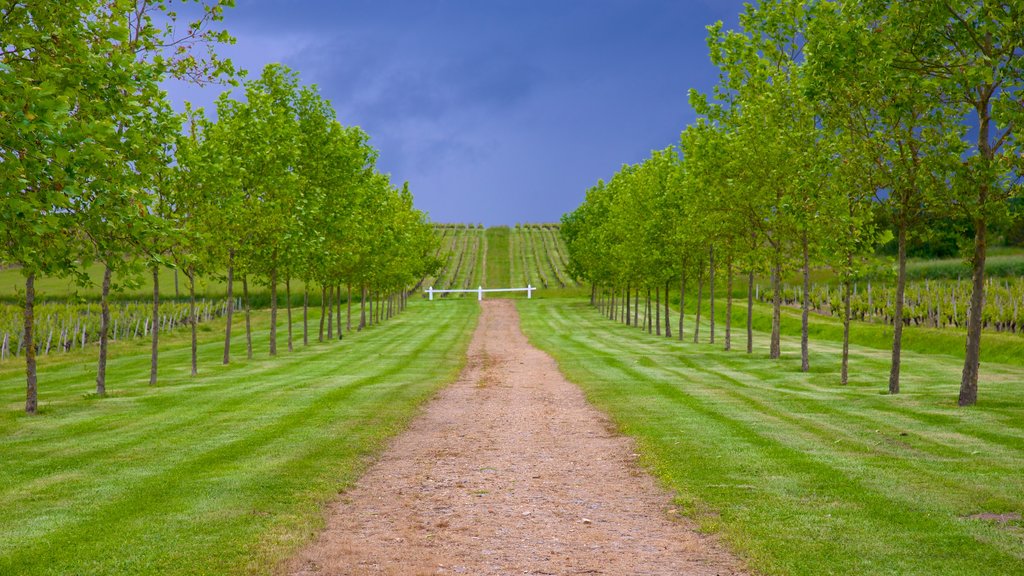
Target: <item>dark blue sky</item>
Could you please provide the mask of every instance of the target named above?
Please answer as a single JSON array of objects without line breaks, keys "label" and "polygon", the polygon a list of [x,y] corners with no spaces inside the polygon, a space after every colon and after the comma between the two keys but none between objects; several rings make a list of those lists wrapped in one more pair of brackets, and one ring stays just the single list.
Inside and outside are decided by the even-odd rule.
[{"label": "dark blue sky", "polygon": [[[677,142],[680,130],[695,118],[685,96],[690,87],[708,92],[718,76],[708,60],[704,26],[720,19],[733,28],[743,3],[736,0],[294,0],[239,0],[238,7],[227,11],[224,25],[237,39],[237,44],[219,51],[256,76],[265,63],[281,62],[299,72],[303,84],[316,84],[334,106],[342,124],[362,126],[380,152],[379,170],[390,173],[395,184],[408,180],[418,207],[429,212],[432,221],[482,223],[489,225],[555,221],[582,201],[587,187],[615,172],[622,164],[640,161],[651,151]],[[221,88],[198,89],[169,86],[172,99],[209,106]]]}]

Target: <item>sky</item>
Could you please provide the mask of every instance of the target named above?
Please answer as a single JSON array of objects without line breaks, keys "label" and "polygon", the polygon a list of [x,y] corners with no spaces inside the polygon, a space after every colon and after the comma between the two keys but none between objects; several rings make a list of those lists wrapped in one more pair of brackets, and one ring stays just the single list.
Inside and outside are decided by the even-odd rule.
[{"label": "sky", "polygon": [[[223,25],[238,41],[217,51],[256,77],[266,63],[280,62],[298,72],[302,84],[315,84],[334,107],[342,124],[364,128],[379,153],[378,170],[390,174],[395,185],[408,181],[417,206],[435,222],[483,223],[487,226],[556,221],[583,201],[587,188],[615,173],[623,165],[642,161],[653,151],[677,143],[682,129],[696,118],[686,99],[689,88],[709,92],[719,77],[708,57],[705,26],[719,20],[734,29],[743,2],[729,0],[238,0],[237,7],[226,11]],[[168,94],[179,109],[185,100],[210,108],[223,86],[199,88],[169,83]]]}]

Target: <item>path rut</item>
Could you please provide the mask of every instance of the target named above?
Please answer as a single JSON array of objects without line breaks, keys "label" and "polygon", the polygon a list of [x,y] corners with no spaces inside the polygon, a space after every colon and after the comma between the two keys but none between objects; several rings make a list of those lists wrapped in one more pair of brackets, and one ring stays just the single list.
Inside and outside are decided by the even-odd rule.
[{"label": "path rut", "polygon": [[687,520],[675,517],[671,497],[637,464],[633,441],[616,433],[607,418],[586,402],[581,391],[562,377],[552,357],[530,345],[522,333],[514,303],[507,299],[482,301],[483,309],[468,352],[468,363],[457,381],[438,394],[351,490],[331,505],[325,531],[286,565],[284,572],[295,576],[350,575],[521,574],[718,575],[743,574],[741,563],[710,537],[697,533]]}]

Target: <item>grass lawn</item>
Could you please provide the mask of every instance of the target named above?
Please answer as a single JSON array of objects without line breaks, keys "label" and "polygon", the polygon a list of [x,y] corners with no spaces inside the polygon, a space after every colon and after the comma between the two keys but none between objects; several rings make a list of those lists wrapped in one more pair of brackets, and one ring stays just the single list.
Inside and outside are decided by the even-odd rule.
[{"label": "grass lawn", "polygon": [[[767,359],[768,334],[756,332],[754,354],[746,355],[744,332],[734,325],[734,351],[723,352],[720,345],[684,343],[648,335],[606,319],[581,299],[538,299],[518,304],[529,340],[553,355],[568,378],[582,386],[591,401],[612,416],[623,432],[636,438],[645,463],[675,493],[680,504],[706,531],[718,533],[760,573],[786,575],[858,574],[987,575],[1024,573],[1024,426],[1024,370],[1018,365],[983,363],[979,405],[966,410],[955,407],[962,361],[940,347],[929,355],[926,338],[904,354],[903,394],[886,395],[889,351],[871,346],[853,346],[850,385],[839,386],[839,342],[827,339],[833,329],[826,325],[812,341],[811,373],[799,372],[799,339],[784,337],[782,360]],[[1006,523],[974,517],[983,513],[1015,515]],[[884,334],[864,335],[866,341],[883,341]],[[880,326],[861,326],[861,330],[885,330]]]},{"label": "grass lawn", "polygon": [[419,405],[458,374],[479,308],[474,300],[446,302],[442,307],[416,300],[402,316],[337,342],[301,347],[301,324],[295,352],[267,358],[267,313],[256,315],[255,360],[245,361],[244,325],[240,314],[235,327],[234,364],[221,367],[223,321],[202,325],[199,378],[189,378],[188,332],[182,330],[165,338],[160,384],[149,388],[147,342],[116,343],[109,368],[107,398],[94,397],[95,354],[75,352],[48,357],[39,372],[41,413],[34,417],[24,416],[24,367],[21,361],[0,363],[0,574],[212,574],[265,574],[316,533],[322,524],[322,505],[357,478],[371,456],[414,415]]},{"label": "grass lawn", "polygon": [[486,269],[486,283],[485,288],[507,288],[512,287],[511,272],[512,266],[510,260],[510,231],[507,226],[486,228],[487,246]]}]

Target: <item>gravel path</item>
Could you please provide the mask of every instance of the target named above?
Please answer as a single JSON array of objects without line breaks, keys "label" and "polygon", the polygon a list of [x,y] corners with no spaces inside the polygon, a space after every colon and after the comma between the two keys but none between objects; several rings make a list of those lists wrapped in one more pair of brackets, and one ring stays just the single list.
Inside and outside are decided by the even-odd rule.
[{"label": "gravel path", "polygon": [[457,382],[442,391],[360,480],[331,506],[326,530],[286,566],[285,573],[298,576],[365,574],[423,575],[432,574],[502,574],[715,575],[742,574],[741,564],[711,538],[696,533],[686,520],[675,518],[670,496],[636,464],[632,441],[615,433],[607,419],[586,402],[580,390],[562,377],[551,357],[530,345],[520,330],[514,302],[507,300],[483,301],[483,310],[469,349],[468,364]]}]

